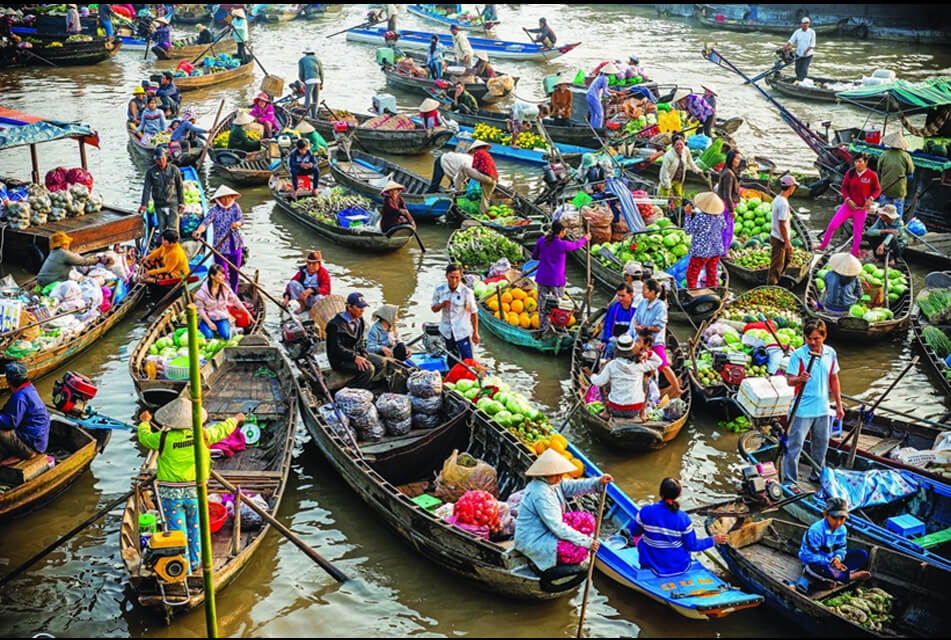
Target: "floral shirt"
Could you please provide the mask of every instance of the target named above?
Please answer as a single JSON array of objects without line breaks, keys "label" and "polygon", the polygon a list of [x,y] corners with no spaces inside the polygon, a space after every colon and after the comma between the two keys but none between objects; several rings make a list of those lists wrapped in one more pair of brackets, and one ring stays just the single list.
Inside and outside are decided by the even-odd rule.
[{"label": "floral shirt", "polygon": [[[207,214],[200,224],[206,227],[213,226],[214,244],[216,248],[231,228],[232,223],[243,222],[243,214],[240,206],[235,201],[228,209],[223,209],[220,205],[216,204],[209,208]],[[229,239],[219,250],[224,253],[236,253],[242,249],[244,245],[239,230],[233,230]]]},{"label": "floral shirt", "polygon": [[683,229],[691,236],[690,256],[705,258],[719,256],[724,253],[723,239],[722,234],[726,227],[726,219],[724,215],[712,215],[701,212],[696,212],[688,217]]}]

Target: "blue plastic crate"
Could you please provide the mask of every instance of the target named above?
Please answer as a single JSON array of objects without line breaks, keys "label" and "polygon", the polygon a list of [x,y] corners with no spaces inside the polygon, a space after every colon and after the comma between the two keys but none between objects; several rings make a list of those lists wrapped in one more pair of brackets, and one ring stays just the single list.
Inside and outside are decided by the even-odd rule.
[{"label": "blue plastic crate", "polygon": [[368,224],[370,219],[369,212],[357,207],[353,207],[337,212],[337,220],[340,227],[347,228],[361,224]]},{"label": "blue plastic crate", "polygon": [[891,517],[886,520],[886,529],[907,538],[916,538],[925,535],[926,531],[925,524],[910,514],[904,514]]},{"label": "blue plastic crate", "polygon": [[438,371],[442,373],[449,371],[450,368],[446,356],[438,356],[434,357],[424,353],[414,354],[406,361],[407,366],[415,367],[424,370],[429,370]]}]

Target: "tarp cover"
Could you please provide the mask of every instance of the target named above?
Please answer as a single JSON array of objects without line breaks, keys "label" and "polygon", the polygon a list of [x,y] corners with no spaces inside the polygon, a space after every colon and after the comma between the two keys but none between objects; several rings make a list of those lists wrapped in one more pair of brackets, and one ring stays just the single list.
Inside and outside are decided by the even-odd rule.
[{"label": "tarp cover", "polygon": [[918,491],[918,486],[910,475],[899,470],[884,469],[864,471],[851,471],[824,467],[821,474],[822,496],[826,499],[836,497],[845,499],[850,510],[892,503]]},{"label": "tarp cover", "polygon": [[875,86],[871,86],[839,92],[835,95],[844,100],[849,101],[878,97],[883,98],[887,95],[895,99],[901,106],[903,111],[918,111],[945,105],[951,105],[951,78],[945,77],[936,77],[920,82],[911,82],[900,80],[890,83]]},{"label": "tarp cover", "polygon": [[[919,150],[915,150],[910,153],[915,166],[940,172],[946,170],[951,169],[951,159],[943,158],[927,154]],[[859,142],[852,142],[849,147],[849,151],[853,153],[864,152],[876,158],[886,151],[885,147]]]},{"label": "tarp cover", "polygon": [[81,138],[87,143],[98,147],[98,134],[89,125],[51,120],[47,120],[31,115],[0,107],[0,150],[20,146],[52,141],[65,138]]}]

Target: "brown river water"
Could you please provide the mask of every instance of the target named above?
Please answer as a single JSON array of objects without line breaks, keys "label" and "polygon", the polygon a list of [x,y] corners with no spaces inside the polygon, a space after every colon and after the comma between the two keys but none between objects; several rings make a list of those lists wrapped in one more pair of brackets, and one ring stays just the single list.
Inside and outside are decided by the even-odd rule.
[{"label": "brown river water", "polygon": [[[450,576],[403,544],[331,470],[301,426],[296,459],[280,513],[283,522],[354,579],[340,586],[278,534],[271,533],[242,575],[218,596],[219,632],[229,636],[457,636],[573,636],[582,595],[541,604],[508,602]],[[547,65],[499,61],[497,66],[521,77],[517,93],[527,99],[539,99],[544,75],[592,67],[605,56],[622,59],[637,52],[652,78],[699,89],[701,81],[718,89],[720,115],[746,119],[735,137],[745,153],[770,156],[781,166],[809,172],[814,156],[779,118],[775,109],[740,79],[700,58],[703,42],[713,42],[742,69],[754,74],[770,66],[783,37],[710,31],[685,20],[657,18],[652,11],[612,5],[501,5],[498,38],[524,40],[520,27],[536,26],[538,17],[546,14],[562,42],[582,40],[583,46]],[[30,635],[43,631],[59,636],[199,636],[206,632],[201,611],[176,619],[169,628],[134,602],[118,552],[119,510],[115,510],[39,563],[0,592],[0,635]],[[275,295],[309,249],[321,248],[337,294],[361,289],[372,306],[386,302],[401,306],[401,334],[415,337],[422,323],[434,319],[429,307],[433,288],[441,282],[450,225],[425,225],[419,230],[427,253],[412,244],[396,254],[368,258],[324,242],[276,208],[265,188],[245,189],[241,202],[247,221],[243,233],[262,283]],[[2,106],[52,118],[89,122],[101,133],[102,149],[89,151],[90,169],[105,200],[133,209],[136,204],[145,167],[127,144],[123,123],[130,90],[157,67],[139,52],[126,51],[95,67],[0,72]],[[568,425],[567,434],[638,501],[653,500],[661,478],[673,474],[683,481],[687,506],[731,496],[740,462],[734,434],[717,431],[718,416],[695,411],[687,428],[665,449],[646,455],[621,455],[594,441],[580,425]],[[315,46],[328,79],[322,96],[332,105],[365,112],[375,91],[387,91],[371,46],[346,43],[343,34],[327,41],[323,36],[363,21],[367,5],[347,5],[338,17],[251,28],[255,50],[269,72],[291,81],[304,46]],[[0,527],[0,574],[8,572],[128,488],[144,457],[132,434],[117,431],[105,452],[65,495],[43,510]],[[765,609],[745,611],[716,622],[693,622],[596,574],[587,612],[587,633],[592,636],[780,636],[797,633]],[[820,37],[811,72],[818,76],[859,77],[887,67],[908,80],[951,72],[951,49]],[[130,422],[140,412],[128,370],[128,355],[147,327],[137,322],[141,309],[69,364],[98,383],[97,409]],[[569,407],[568,361],[507,346],[487,333],[476,355],[559,419]],[[843,390],[870,399],[885,389],[915,354],[910,335],[879,343],[858,346],[832,343],[841,353]],[[926,416],[944,415],[951,407],[921,367],[911,370],[884,405]],[[219,99],[225,99],[224,113],[249,102],[264,75],[257,69],[254,85],[219,87],[185,94],[185,103],[201,110],[200,126],[211,127]],[[866,116],[852,107],[782,100],[797,116],[815,123],[830,119],[843,126],[863,125]],[[75,144],[59,142],[39,146],[42,173],[58,165],[78,166]],[[821,230],[838,202],[827,199],[793,201],[812,227]],[[29,151],[21,148],[0,154],[0,174],[29,177]],[[536,170],[500,162],[501,179],[525,189],[538,188]],[[431,172],[432,156],[399,160],[425,176]],[[585,273],[569,262],[569,284],[581,294]],[[401,108],[414,108],[421,98],[396,92]],[[412,16],[405,16],[401,27],[433,30]],[[672,326],[683,341],[694,332],[687,324]],[[211,192],[221,179],[210,171],[203,176]],[[38,384],[45,397],[59,371]],[[270,307],[268,330],[278,329],[276,308]],[[915,269],[916,286],[927,272]],[[597,291],[595,302],[605,303],[608,297]]]}]

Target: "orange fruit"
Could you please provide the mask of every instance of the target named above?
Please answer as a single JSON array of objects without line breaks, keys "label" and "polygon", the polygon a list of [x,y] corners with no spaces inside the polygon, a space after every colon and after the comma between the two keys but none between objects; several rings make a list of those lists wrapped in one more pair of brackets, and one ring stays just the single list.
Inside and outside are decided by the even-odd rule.
[{"label": "orange fruit", "polygon": [[578,459],[574,459],[570,462],[575,466],[575,470],[569,473],[571,478],[579,478],[583,476],[584,472],[584,466],[582,462]]},{"label": "orange fruit", "polygon": [[527,296],[526,292],[523,289],[517,288],[512,291],[513,299],[521,301],[525,299]]},{"label": "orange fruit", "polygon": [[502,311],[507,314],[511,311],[511,305],[507,302],[503,302],[502,305]]},{"label": "orange fruit", "polygon": [[528,297],[532,298],[532,299],[537,301],[538,296],[538,292],[537,289],[531,289],[528,293]]},{"label": "orange fruit", "polygon": [[568,325],[570,327],[575,325],[576,323],[576,319],[574,315],[572,314],[570,317]]},{"label": "orange fruit", "polygon": [[495,318],[497,318],[501,319],[501,315],[499,311],[495,311],[493,314]]},{"label": "orange fruit", "polygon": [[486,303],[487,308],[492,311],[499,311],[499,303],[497,297],[490,297]]},{"label": "orange fruit", "polygon": [[549,447],[554,450],[561,454],[565,454],[565,443],[560,440],[558,440],[553,436],[551,441]]},{"label": "orange fruit", "polygon": [[551,442],[560,442],[560,451],[565,451],[567,447],[568,442],[566,438],[562,434],[556,433],[550,437]]},{"label": "orange fruit", "polygon": [[522,312],[519,316],[519,326],[524,329],[531,329],[531,318],[528,313]]},{"label": "orange fruit", "polygon": [[507,291],[501,295],[502,302],[505,303],[511,303],[513,299],[513,294]]},{"label": "orange fruit", "polygon": [[524,303],[523,303],[522,299],[514,299],[510,306],[512,311],[516,313],[521,314],[525,309]]},{"label": "orange fruit", "polygon": [[537,455],[541,455],[547,448],[545,441],[540,440],[535,442],[534,447],[534,451]]},{"label": "orange fruit", "polygon": [[532,315],[531,320],[531,325],[533,329],[538,329],[540,328],[540,324],[539,315],[536,313]]},{"label": "orange fruit", "polygon": [[507,314],[506,320],[509,324],[515,326],[519,326],[519,315],[513,312]]},{"label": "orange fruit", "polygon": [[533,312],[537,310],[537,304],[536,300],[532,298],[527,298],[524,304],[525,310],[529,312]]}]

